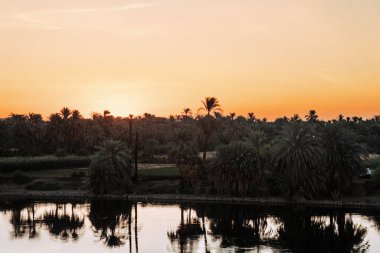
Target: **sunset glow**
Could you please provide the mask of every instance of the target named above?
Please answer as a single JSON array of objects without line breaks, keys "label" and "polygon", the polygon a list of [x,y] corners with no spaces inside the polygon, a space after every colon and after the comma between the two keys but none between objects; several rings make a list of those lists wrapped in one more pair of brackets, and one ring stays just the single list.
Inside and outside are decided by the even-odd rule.
[{"label": "sunset glow", "polygon": [[220,100],[224,111],[245,115],[252,111],[259,117],[275,118],[296,113],[304,116],[309,109],[316,109],[321,118],[335,118],[341,113],[348,116],[357,115],[369,118],[380,112],[380,0],[344,1],[318,0],[313,1],[237,0],[146,0],[138,1],[116,0],[79,0],[75,1],[43,0],[29,0],[0,1],[0,119],[12,113],[40,113],[45,116],[66,106],[80,110],[86,118],[92,112],[107,109],[114,115],[126,116],[131,113],[136,115],[147,112],[162,116],[177,114],[186,106],[196,112],[204,96],[215,96]]}]

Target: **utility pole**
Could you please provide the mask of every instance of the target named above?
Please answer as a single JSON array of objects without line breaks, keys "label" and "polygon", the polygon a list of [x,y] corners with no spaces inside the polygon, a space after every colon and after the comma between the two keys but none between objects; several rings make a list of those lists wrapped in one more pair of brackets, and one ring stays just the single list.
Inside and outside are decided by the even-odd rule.
[{"label": "utility pole", "polygon": [[134,155],[135,163],[135,170],[134,181],[137,182],[138,180],[138,132],[136,132],[135,143]]}]

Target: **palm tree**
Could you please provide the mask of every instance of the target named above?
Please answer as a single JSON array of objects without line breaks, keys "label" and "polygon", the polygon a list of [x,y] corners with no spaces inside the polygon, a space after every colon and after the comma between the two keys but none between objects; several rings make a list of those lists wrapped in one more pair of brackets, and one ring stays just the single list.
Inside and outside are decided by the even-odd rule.
[{"label": "palm tree", "polygon": [[302,120],[299,116],[298,114],[294,114],[293,117],[291,117],[290,121],[302,121]]},{"label": "palm tree", "polygon": [[70,122],[72,114],[72,112],[68,107],[64,107],[60,110],[60,114],[62,121],[61,120],[62,127],[61,129],[62,133],[64,148],[65,152],[67,152],[71,142],[70,129]]},{"label": "palm tree", "polygon": [[80,140],[83,138],[80,138],[82,133],[82,121],[83,117],[78,110],[73,110],[72,113],[72,115],[69,121],[69,132],[70,152],[72,152],[75,144]]},{"label": "palm tree", "polygon": [[218,193],[223,194],[231,194],[246,195],[251,189],[256,188],[262,183],[265,171],[267,168],[267,154],[261,146],[260,141],[255,143],[259,146],[254,146],[250,143],[244,142],[235,142],[231,144],[219,147],[216,158],[214,159],[211,173],[212,175],[212,180]]},{"label": "palm tree", "polygon": [[169,159],[175,163],[179,169],[181,177],[181,188],[183,188],[184,182],[185,180],[193,184],[198,181],[200,175],[203,168],[202,164],[198,155],[198,151],[194,148],[193,135],[191,129],[181,128],[175,132],[175,143],[174,148],[170,150],[169,155]]},{"label": "palm tree", "polygon": [[90,185],[93,192],[100,194],[105,194],[113,191],[128,190],[128,188],[131,184],[132,167],[132,163],[129,150],[122,142],[110,140],[108,141],[104,141],[102,146],[100,148],[98,153],[96,153],[90,165]]},{"label": "palm tree", "polygon": [[133,122],[134,116],[133,114],[129,114],[128,120],[129,128],[129,136],[128,147],[131,148],[132,146],[132,142],[133,126]]},{"label": "palm tree", "polygon": [[63,145],[64,136],[63,135],[62,124],[63,120],[60,114],[58,113],[52,113],[48,118],[47,135],[50,139],[50,140],[56,148],[61,148],[61,145]]},{"label": "palm tree", "polygon": [[360,175],[364,168],[362,159],[366,154],[366,150],[356,141],[357,137],[351,132],[336,125],[327,125],[323,130],[322,136],[327,156],[327,168],[329,172],[329,181],[330,191],[343,191],[350,185],[354,178]]},{"label": "palm tree", "polygon": [[205,97],[205,100],[201,101],[203,106],[204,107],[200,107],[198,111],[200,111],[202,110],[207,112],[207,115],[210,115],[212,111],[213,112],[222,112],[221,106],[220,103],[217,98],[213,97]]},{"label": "palm tree", "polygon": [[203,135],[202,137],[203,141],[203,160],[205,160],[207,156],[207,151],[208,151],[211,140],[211,138],[213,134],[216,130],[218,125],[217,124],[217,119],[216,119],[209,115],[207,115],[202,117],[198,120],[198,124],[200,128]]},{"label": "palm tree", "polygon": [[320,139],[314,134],[314,129],[311,125],[298,122],[291,122],[283,127],[280,133],[275,140],[271,149],[273,163],[276,167],[278,175],[279,185],[282,191],[286,190],[290,197],[301,197],[315,193],[320,189],[318,187],[323,186],[323,178],[321,173],[321,169],[324,162],[324,151],[322,147]]},{"label": "palm tree", "polygon": [[192,112],[190,108],[184,108],[182,112],[182,114],[186,117],[188,117],[192,115]]},{"label": "palm tree", "polygon": [[317,122],[318,118],[318,115],[317,115],[315,110],[310,110],[308,114],[306,115],[305,116],[306,120],[309,122]]},{"label": "palm tree", "polygon": [[64,120],[68,119],[69,118],[71,114],[71,110],[69,108],[65,107],[63,107],[60,111],[60,113]]},{"label": "palm tree", "polygon": [[28,138],[27,125],[27,117],[24,115],[18,114],[14,114],[12,113],[8,119],[9,123],[10,123],[9,130],[9,135],[12,147],[13,148],[17,148],[23,150],[25,147],[25,143]]},{"label": "palm tree", "polygon": [[44,123],[41,115],[39,114],[29,113],[26,120],[27,124],[27,129],[28,151],[33,153],[39,150],[42,139],[43,127]]}]

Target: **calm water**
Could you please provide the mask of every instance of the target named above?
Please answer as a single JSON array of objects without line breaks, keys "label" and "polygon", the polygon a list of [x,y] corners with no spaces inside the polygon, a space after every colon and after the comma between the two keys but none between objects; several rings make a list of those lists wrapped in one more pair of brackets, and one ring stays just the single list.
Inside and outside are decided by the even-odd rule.
[{"label": "calm water", "polygon": [[380,211],[331,210],[325,209],[267,207],[243,205],[213,204],[151,204],[114,201],[98,201],[87,203],[26,202],[22,201],[0,202],[0,252],[66,252],[224,252],[380,252]]}]

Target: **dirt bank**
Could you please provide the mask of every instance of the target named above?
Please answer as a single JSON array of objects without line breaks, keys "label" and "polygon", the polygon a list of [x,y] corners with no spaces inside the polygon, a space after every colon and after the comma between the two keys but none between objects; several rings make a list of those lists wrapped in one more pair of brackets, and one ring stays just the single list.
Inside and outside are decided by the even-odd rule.
[{"label": "dirt bank", "polygon": [[8,192],[0,192],[0,199],[5,199],[9,200],[18,199],[49,200],[76,200],[107,199],[156,202],[203,202],[226,203],[256,204],[261,205],[300,205],[320,207],[334,207],[339,208],[344,207],[367,208],[380,208],[380,198],[368,199],[361,200],[352,198],[337,201],[331,200],[304,200],[296,202],[281,198],[263,198],[241,197],[207,195],[175,194],[120,194],[96,195],[83,191],[10,191]]}]

